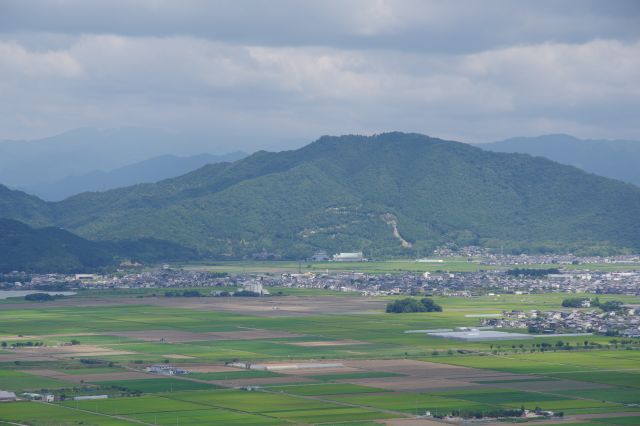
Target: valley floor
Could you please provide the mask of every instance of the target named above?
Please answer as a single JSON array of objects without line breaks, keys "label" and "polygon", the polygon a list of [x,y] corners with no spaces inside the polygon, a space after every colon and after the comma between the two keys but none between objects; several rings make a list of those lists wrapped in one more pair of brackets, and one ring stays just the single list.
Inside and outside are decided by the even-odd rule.
[{"label": "valley floor", "polygon": [[[438,298],[445,312],[394,315],[383,312],[388,298],[344,297],[318,291],[306,295],[266,298],[164,298],[145,295],[92,295],[41,303],[0,303],[0,342],[6,342],[0,351],[0,390],[15,392],[21,400],[24,392],[56,395],[55,403],[25,400],[0,404],[0,424],[57,425],[87,424],[102,425],[285,425],[289,424],[394,425],[429,425],[472,422],[461,418],[438,419],[451,414],[469,417],[505,415],[522,409],[554,412],[553,418],[517,418],[534,424],[615,425],[640,425],[640,342],[633,338],[623,343],[604,336],[561,337],[571,350],[556,348],[558,337],[549,336],[530,340],[465,342],[404,331],[478,325],[478,314],[497,313],[504,309],[544,309],[559,302],[554,295],[526,295],[498,300],[488,298]],[[163,363],[190,372],[184,375],[163,375],[146,372],[146,366]],[[73,400],[73,397],[106,395],[106,399]],[[585,340],[602,345],[600,349],[586,349]],[[542,341],[557,349],[540,352]]]}]

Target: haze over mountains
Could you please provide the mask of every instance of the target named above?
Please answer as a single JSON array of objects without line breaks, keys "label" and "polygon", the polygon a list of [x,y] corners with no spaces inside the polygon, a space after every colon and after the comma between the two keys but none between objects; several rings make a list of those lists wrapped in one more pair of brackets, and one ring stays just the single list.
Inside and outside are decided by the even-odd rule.
[{"label": "haze over mountains", "polygon": [[[87,190],[99,190],[171,177],[195,169],[206,162],[231,161],[239,158],[244,154],[239,152],[216,158],[197,157],[203,153],[210,153],[213,143],[206,138],[191,134],[132,127],[107,129],[81,128],[46,138],[24,141],[0,141],[0,183],[51,199],[59,199],[69,194]],[[171,158],[157,159],[150,164],[143,163],[130,169],[125,167],[135,163],[144,162],[154,157],[167,156],[194,157],[177,159],[171,165]],[[151,170],[155,163],[158,167],[158,171]]]},{"label": "haze over mountains", "polygon": [[636,141],[614,140],[603,140],[581,139],[566,134],[553,134],[535,137],[519,137],[491,143],[477,144],[481,148],[499,152],[522,153],[545,157],[557,162],[575,166],[589,172],[608,177],[640,185],[640,142]]},{"label": "haze over mountains", "polygon": [[[48,201],[57,201],[82,192],[101,191],[143,183],[150,183],[188,173],[206,164],[227,161],[231,162],[248,155],[241,151],[218,155],[207,153],[211,147],[219,146],[219,140],[213,144],[198,136],[143,128],[125,127],[109,129],[81,128],[43,139],[27,141],[0,141],[0,184],[19,189]],[[491,143],[475,144],[484,149],[500,152],[513,152],[542,156],[561,163],[576,166],[586,171],[640,185],[640,142],[612,140],[585,140],[561,134],[533,137],[519,137]]]},{"label": "haze over mountains", "polygon": [[105,190],[145,183],[151,183],[184,174],[199,168],[207,164],[212,164],[222,162],[231,162],[245,157],[249,155],[241,151],[238,151],[223,155],[202,154],[186,157],[170,155],[157,156],[143,161],[118,168],[107,172],[103,171],[93,171],[85,174],[74,176],[68,176],[55,182],[38,184],[23,188],[25,191],[48,201],[59,201],[70,196],[85,192],[105,191]]},{"label": "haze over mountains", "polygon": [[52,204],[23,193],[0,188],[0,215],[35,226],[58,226],[90,240],[107,241],[155,239],[207,258],[240,258],[264,251],[278,257],[296,259],[307,257],[319,248],[331,251],[363,250],[370,256],[412,256],[426,253],[441,243],[476,244],[518,251],[578,250],[584,252],[606,252],[640,248],[640,187],[586,173],[576,168],[521,154],[494,153],[466,144],[441,140],[417,134],[388,133],[370,137],[360,136],[324,137],[298,150],[273,153],[262,151],[232,163],[211,164],[176,178],[102,192],[81,194]]}]

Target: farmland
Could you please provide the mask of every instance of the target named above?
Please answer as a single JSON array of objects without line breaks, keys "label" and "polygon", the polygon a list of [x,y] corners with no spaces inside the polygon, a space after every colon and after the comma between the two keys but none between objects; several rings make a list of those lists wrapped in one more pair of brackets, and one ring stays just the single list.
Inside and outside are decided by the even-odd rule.
[{"label": "farmland", "polygon": [[[545,309],[561,304],[561,294],[481,296],[471,298],[435,297],[444,311],[396,315],[383,313],[389,298],[349,297],[316,290],[277,298],[278,310],[271,309],[272,299],[232,300],[169,299],[145,294],[95,292],[66,300],[27,306],[17,302],[0,306],[0,340],[9,343],[0,353],[0,390],[54,393],[58,400],[52,403],[22,401],[0,405],[0,421],[34,425],[75,424],[118,425],[140,424],[181,425],[392,424],[427,414],[473,416],[507,415],[521,409],[554,411],[557,423],[600,425],[640,424],[640,342],[633,338],[622,344],[606,336],[563,337],[563,349],[555,349],[558,338],[551,335],[523,340],[459,341],[404,331],[478,326],[478,315],[496,313],[504,309]],[[187,375],[170,377],[147,373],[145,367],[162,362],[190,371]],[[107,399],[74,401],[73,396],[108,395]],[[9,347],[11,342],[43,342],[42,346]],[[260,370],[241,368],[242,363],[262,366]],[[615,296],[636,304],[636,297]],[[543,342],[553,349],[541,352]]]}]

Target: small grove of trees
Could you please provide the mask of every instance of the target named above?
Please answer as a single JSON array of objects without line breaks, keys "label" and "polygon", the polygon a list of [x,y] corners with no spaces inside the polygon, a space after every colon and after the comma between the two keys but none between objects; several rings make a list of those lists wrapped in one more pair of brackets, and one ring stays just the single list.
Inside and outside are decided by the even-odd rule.
[{"label": "small grove of trees", "polygon": [[[615,312],[619,311],[623,309],[623,302],[614,300],[605,302],[600,302],[599,298],[596,297],[590,304],[593,307],[598,307],[602,310],[606,312]],[[590,299],[584,298],[567,298],[562,301],[562,307],[577,308],[581,307],[583,302]]]},{"label": "small grove of trees", "polygon": [[[16,348],[21,347],[37,347],[44,346],[44,343],[40,341],[26,341],[22,342],[15,342],[11,343],[10,347]],[[4,349],[10,346],[7,344],[8,343],[3,341],[0,346]]]},{"label": "small grove of trees", "polygon": [[608,312],[617,311],[621,311],[623,308],[623,302],[619,301],[608,301],[603,303],[599,303],[598,305],[603,311]]},{"label": "small grove of trees", "polygon": [[582,307],[583,302],[587,301],[589,299],[585,298],[567,298],[562,301],[562,305],[563,307],[576,308]]},{"label": "small grove of trees", "polygon": [[166,291],[164,294],[165,297],[202,297],[203,295],[197,290],[186,290],[182,292],[176,291]]},{"label": "small grove of trees", "polygon": [[386,311],[388,313],[402,313],[425,312],[442,312],[442,307],[429,298],[424,298],[420,300],[412,298],[405,298],[396,300],[387,304]]},{"label": "small grove of trees", "polygon": [[[461,410],[455,409],[447,414],[454,417],[471,418],[481,419],[484,418],[498,418],[521,417],[525,414],[524,407],[520,409],[499,409],[483,411],[479,410]],[[439,418],[445,418],[445,413],[440,415],[434,415],[434,417]]]},{"label": "small grove of trees", "polygon": [[[239,291],[232,292],[224,291],[220,292],[215,295],[217,297],[231,297],[229,296],[238,297],[259,297],[262,295],[259,293],[247,290],[237,290]],[[274,294],[280,296],[284,294],[284,293],[280,291]]]},{"label": "small grove of trees", "polygon": [[55,297],[47,293],[34,293],[30,294],[27,294],[24,298],[25,300],[30,301],[40,301],[38,302],[45,301],[51,301],[55,299]]}]

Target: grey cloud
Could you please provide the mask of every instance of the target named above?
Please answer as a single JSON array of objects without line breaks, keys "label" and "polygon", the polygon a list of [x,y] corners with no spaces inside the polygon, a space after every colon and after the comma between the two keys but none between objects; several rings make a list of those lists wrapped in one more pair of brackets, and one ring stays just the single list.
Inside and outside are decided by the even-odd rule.
[{"label": "grey cloud", "polygon": [[412,1],[215,1],[51,1],[31,2],[0,0],[0,118],[1,138],[32,138],[83,126],[107,127],[138,126],[178,131],[212,141],[210,146],[195,145],[187,150],[229,151],[229,147],[248,150],[289,148],[325,134],[405,130],[470,141],[483,141],[519,135],[561,132],[587,137],[638,138],[640,101],[640,26],[638,1]]},{"label": "grey cloud", "polygon": [[520,1],[494,0],[485,1],[407,0],[386,1],[380,0],[333,0],[316,2],[288,0],[215,1],[195,0],[190,1],[126,0],[47,0],[39,1],[1,0],[0,5],[0,29],[6,33],[118,34],[132,36],[191,36],[234,43],[276,46],[302,46],[313,45],[346,48],[371,48],[445,52],[466,52],[518,44],[540,43],[546,41],[579,43],[598,38],[636,39],[639,35],[640,3],[634,0],[603,1],[593,0],[532,0]]}]

